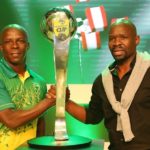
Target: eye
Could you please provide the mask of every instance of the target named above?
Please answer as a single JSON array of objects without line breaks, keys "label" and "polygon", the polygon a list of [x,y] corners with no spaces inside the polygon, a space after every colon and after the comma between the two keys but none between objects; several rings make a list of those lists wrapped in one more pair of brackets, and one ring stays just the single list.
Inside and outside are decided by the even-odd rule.
[{"label": "eye", "polygon": [[115,38],[113,36],[109,36],[109,41],[111,41]]},{"label": "eye", "polygon": [[123,40],[129,38],[125,35],[120,35],[119,38]]},{"label": "eye", "polygon": [[24,39],[18,39],[17,42],[21,44],[25,44],[26,42],[26,40]]},{"label": "eye", "polygon": [[4,40],[2,43],[6,45],[8,45],[12,44],[12,41],[10,40]]}]

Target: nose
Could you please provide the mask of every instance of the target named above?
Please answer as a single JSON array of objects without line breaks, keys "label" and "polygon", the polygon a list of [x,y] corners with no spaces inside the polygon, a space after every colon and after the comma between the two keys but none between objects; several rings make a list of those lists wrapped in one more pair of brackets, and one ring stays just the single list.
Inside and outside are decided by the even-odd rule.
[{"label": "nose", "polygon": [[113,43],[115,44],[113,45],[120,45],[121,43],[121,42],[120,38],[117,37],[115,38]]},{"label": "nose", "polygon": [[18,43],[15,41],[12,42],[12,47],[14,48],[18,48]]}]

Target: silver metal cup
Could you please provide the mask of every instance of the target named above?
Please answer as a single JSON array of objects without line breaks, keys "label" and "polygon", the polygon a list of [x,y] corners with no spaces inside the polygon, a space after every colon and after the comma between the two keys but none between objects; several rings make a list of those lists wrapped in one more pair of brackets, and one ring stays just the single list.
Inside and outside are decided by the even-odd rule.
[{"label": "silver metal cup", "polygon": [[41,25],[41,29],[43,33],[49,41],[53,42],[54,46],[53,54],[54,54],[55,73],[56,83],[56,111],[55,130],[55,140],[67,140],[68,136],[66,128],[65,113],[65,99],[66,95],[67,77],[67,68],[69,52],[69,47],[70,41],[74,34],[77,28],[77,24],[75,19],[70,12],[70,11],[64,8],[53,8],[46,13],[42,20]]}]

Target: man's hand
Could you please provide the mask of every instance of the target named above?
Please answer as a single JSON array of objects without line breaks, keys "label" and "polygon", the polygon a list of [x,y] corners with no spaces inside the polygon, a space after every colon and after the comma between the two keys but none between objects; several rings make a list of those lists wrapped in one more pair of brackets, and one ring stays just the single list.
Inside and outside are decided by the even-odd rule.
[{"label": "man's hand", "polygon": [[[46,98],[48,98],[52,100],[56,100],[56,86],[55,85],[51,85],[51,86],[46,95]],[[70,91],[68,87],[66,89],[66,104],[70,98]]]},{"label": "man's hand", "polygon": [[66,89],[66,103],[69,101],[70,97],[70,91],[68,87]]},{"label": "man's hand", "polygon": [[46,98],[50,99],[52,101],[56,101],[56,87],[53,85],[51,85],[46,95]]}]

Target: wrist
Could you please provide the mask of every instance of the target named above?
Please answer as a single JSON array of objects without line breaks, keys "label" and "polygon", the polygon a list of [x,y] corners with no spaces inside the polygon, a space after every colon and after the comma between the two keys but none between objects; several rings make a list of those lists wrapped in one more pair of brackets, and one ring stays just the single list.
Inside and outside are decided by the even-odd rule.
[{"label": "wrist", "polygon": [[70,105],[72,102],[69,98],[66,102],[66,106],[65,104],[66,108],[67,112],[68,111],[70,107]]},{"label": "wrist", "polygon": [[47,98],[47,97],[44,99],[48,106],[49,107],[54,106],[56,104],[56,100],[55,100],[51,98]]}]

